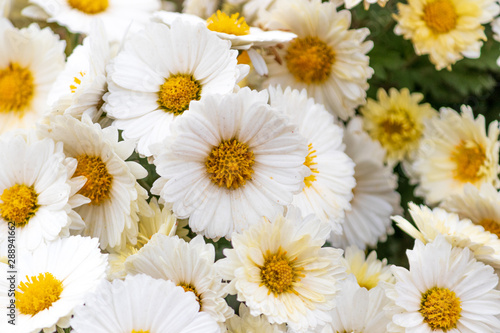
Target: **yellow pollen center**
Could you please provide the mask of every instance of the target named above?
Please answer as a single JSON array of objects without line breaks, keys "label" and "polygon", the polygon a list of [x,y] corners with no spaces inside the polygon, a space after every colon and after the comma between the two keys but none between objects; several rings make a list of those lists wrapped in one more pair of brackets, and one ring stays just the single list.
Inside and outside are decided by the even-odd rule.
[{"label": "yellow pollen center", "polygon": [[30,107],[31,101],[34,95],[34,80],[30,71],[26,68],[24,68],[15,63],[11,63],[5,68],[0,70],[0,113],[13,111],[18,113],[22,116],[26,110]]},{"label": "yellow pollen center", "polygon": [[478,224],[479,224],[487,231],[493,234],[496,234],[500,239],[500,223],[499,223],[492,219],[487,219],[489,218],[481,220]]},{"label": "yellow pollen center", "polygon": [[12,187],[5,189],[0,197],[1,202],[0,205],[0,213],[3,219],[10,222],[13,222],[16,227],[21,227],[27,224],[30,218],[34,216],[38,208],[37,200],[38,196],[33,186],[29,187],[23,184],[14,184]]},{"label": "yellow pollen center", "polygon": [[244,35],[248,35],[250,32],[250,28],[247,24],[244,17],[239,17],[239,13],[236,13],[229,16],[225,13],[217,9],[217,12],[207,19],[207,28],[212,31],[235,35],[239,36]]},{"label": "yellow pollen center", "polygon": [[301,273],[303,269],[302,267],[297,267],[292,263],[297,259],[289,260],[286,255],[287,251],[282,251],[281,246],[276,254],[271,254],[269,250],[268,250],[264,258],[264,265],[260,269],[261,282],[259,286],[266,286],[268,289],[268,296],[272,292],[276,298],[281,293],[289,292],[298,293],[293,289],[294,283],[300,281],[305,275]]},{"label": "yellow pollen center", "polygon": [[80,189],[78,193],[90,199],[91,200],[90,204],[94,205],[98,205],[109,198],[113,177],[108,172],[106,165],[99,156],[80,155],[76,157],[78,163],[77,168],[74,174],[74,177],[83,176],[87,178],[85,185]]},{"label": "yellow pollen center", "polygon": [[79,72],[80,79],[77,77],[75,76],[73,80],[74,84],[72,84],[70,85],[71,93],[75,93],[81,83],[81,79],[80,78],[82,78],[87,74],[84,72]]},{"label": "yellow pollen center", "polygon": [[216,184],[221,187],[225,186],[229,189],[236,189],[241,186],[245,185],[246,181],[252,179],[252,175],[253,171],[252,167],[255,161],[254,155],[247,145],[238,141],[237,139],[233,139],[226,141],[222,141],[218,146],[213,148],[209,155],[205,164],[211,180]]},{"label": "yellow pollen center", "polygon": [[450,0],[435,0],[425,5],[423,9],[423,19],[426,24],[434,33],[439,34],[446,33],[452,30],[456,27],[457,19],[457,14],[454,6]]},{"label": "yellow pollen center", "polygon": [[171,112],[175,115],[179,115],[189,108],[189,103],[193,100],[199,100],[201,96],[201,84],[190,75],[184,74],[176,74],[178,75],[173,75],[166,79],[164,83],[160,86],[159,97],[157,102],[161,108],[168,112]]},{"label": "yellow pollen center", "polygon": [[50,273],[41,273],[37,276],[27,277],[27,282],[21,282],[15,294],[16,302],[16,306],[19,310],[20,313],[33,316],[42,311],[51,307],[53,303],[60,299],[60,296],[63,290],[63,284]]},{"label": "yellow pollen center", "polygon": [[137,330],[132,330],[132,332],[130,333],[147,333],[151,332],[148,330],[144,331],[144,330],[135,331]]},{"label": "yellow pollen center", "polygon": [[334,62],[334,52],[331,47],[321,40],[316,37],[307,37],[303,38],[297,38],[290,42],[285,58],[288,69],[297,81],[309,84],[319,84],[325,82],[331,74],[332,66]]},{"label": "yellow pollen center", "polygon": [[481,145],[471,141],[466,142],[462,141],[459,145],[457,145],[451,155],[451,160],[455,163],[456,167],[453,173],[454,179],[464,183],[469,182],[474,184],[481,179],[484,172],[483,168],[486,158],[485,149]]},{"label": "yellow pollen center", "polygon": [[252,63],[247,51],[242,51],[240,55],[237,58],[237,62],[238,64],[242,64],[251,65]]},{"label": "yellow pollen center", "polygon": [[200,306],[200,310],[198,311],[201,311],[202,307],[201,297],[200,296],[197,292],[195,287],[192,284],[188,283],[180,283],[179,286],[181,286],[184,290],[186,292],[193,292],[196,297],[196,299]]},{"label": "yellow pollen center", "polygon": [[311,142],[308,145],[308,154],[304,163],[311,171],[311,175],[308,176],[304,178],[305,186],[309,188],[316,179],[316,175],[314,175],[319,173],[319,171],[313,166],[318,164],[315,161],[316,156],[317,158],[316,151],[313,147]]},{"label": "yellow pollen center", "polygon": [[424,322],[428,324],[432,330],[441,330],[446,331],[457,327],[457,323],[460,318],[461,308],[461,302],[454,292],[446,288],[433,287],[423,294],[422,295],[420,312],[424,318]]},{"label": "yellow pollen center", "polygon": [[103,12],[109,7],[109,3],[108,0],[68,0],[68,2],[69,6],[86,14],[92,15],[97,14]]}]

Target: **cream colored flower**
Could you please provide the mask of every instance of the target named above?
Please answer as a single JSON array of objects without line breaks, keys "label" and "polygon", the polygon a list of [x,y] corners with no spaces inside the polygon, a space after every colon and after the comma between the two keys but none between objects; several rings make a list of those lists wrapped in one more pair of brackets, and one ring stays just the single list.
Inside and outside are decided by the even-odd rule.
[{"label": "cream colored flower", "polygon": [[286,332],[286,325],[282,324],[283,325],[272,324],[268,321],[266,317],[262,315],[258,316],[254,316],[250,314],[250,310],[244,303],[240,303],[239,310],[239,316],[235,315],[226,321],[227,331],[229,333],[247,333],[251,332],[260,333],[282,333]]},{"label": "cream colored flower", "polygon": [[500,8],[495,0],[409,0],[408,4],[398,3],[398,14],[393,15],[398,23],[394,30],[396,34],[403,35],[405,39],[411,39],[417,55],[429,54],[430,60],[438,70],[445,68],[451,69],[451,65],[464,57],[477,59],[480,55],[480,49],[486,37],[483,25],[489,23],[499,13]]},{"label": "cream colored flower", "polygon": [[324,104],[328,111],[344,120],[354,115],[355,108],[365,103],[366,93],[368,86],[367,80],[372,76],[373,70],[369,66],[369,59],[366,54],[373,46],[372,41],[364,41],[369,33],[368,28],[354,29],[349,29],[351,22],[351,14],[347,9],[337,12],[335,4],[318,0],[278,0],[273,8],[265,18],[265,28],[273,30],[281,29],[295,33],[298,37],[280,48],[276,49],[277,54],[265,57],[269,71],[269,78],[265,81],[265,85],[275,85],[290,86],[297,89],[306,89],[310,97],[314,98],[317,103]]},{"label": "cream colored flower", "polygon": [[394,283],[394,278],[390,270],[390,265],[387,264],[387,259],[378,260],[376,251],[371,251],[367,257],[365,256],[365,252],[354,246],[351,246],[345,249],[343,264],[345,265],[347,274],[353,274],[356,279],[359,286],[368,289],[374,288],[382,281],[389,283]]}]

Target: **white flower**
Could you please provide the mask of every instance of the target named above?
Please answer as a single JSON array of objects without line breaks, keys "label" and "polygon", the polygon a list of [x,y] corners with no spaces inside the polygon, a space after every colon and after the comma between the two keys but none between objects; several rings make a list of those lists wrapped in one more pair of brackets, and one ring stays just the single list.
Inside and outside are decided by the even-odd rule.
[{"label": "white flower", "polygon": [[283,211],[283,206],[290,203],[294,193],[298,193],[304,185],[303,180],[309,170],[304,164],[307,148],[305,141],[297,132],[295,126],[289,123],[285,116],[275,111],[267,104],[268,96],[267,91],[257,92],[244,87],[238,93],[222,96],[209,96],[203,101],[191,103],[190,110],[178,120],[172,128],[175,134],[156,147],[155,156],[156,171],[162,177],[153,184],[152,193],[157,194],[167,203],[173,203],[173,211],[180,218],[189,218],[189,225],[194,232],[202,234],[210,238],[229,237],[233,231],[239,232],[258,222],[263,215],[270,218]]},{"label": "white flower", "polygon": [[60,25],[67,27],[70,32],[77,33],[89,33],[92,29],[96,18],[102,20],[107,36],[110,41],[121,41],[128,29],[133,32],[137,31],[146,23],[153,12],[160,9],[161,5],[160,0],[74,0],[29,0],[29,3],[34,4],[25,8],[22,12],[23,15],[36,19],[46,20],[48,22],[56,22]]},{"label": "white flower", "polygon": [[88,115],[83,115],[82,122],[68,115],[60,115],[49,118],[45,124],[41,124],[38,130],[39,136],[52,138],[55,142],[63,142],[65,155],[74,158],[78,161],[74,177],[81,176],[85,177],[87,181],[78,193],[90,199],[90,203],[74,210],[81,215],[85,223],[84,229],[80,231],[83,235],[99,238],[101,249],[121,248],[125,246],[127,240],[135,245],[138,231],[138,213],[140,206],[147,206],[146,200],[147,192],[135,180],[147,176],[146,170],[136,162],[124,162],[134,150],[134,143],[130,141],[124,141],[118,142],[118,130],[112,126],[101,130],[100,124],[93,124]]},{"label": "white flower", "polygon": [[369,290],[374,288],[382,281],[389,283],[394,283],[394,278],[390,270],[390,265],[387,265],[387,259],[383,259],[382,261],[378,260],[376,251],[371,251],[367,257],[365,256],[365,252],[353,246],[351,246],[345,249],[343,264],[345,265],[347,274],[353,274],[357,281],[360,287],[363,287]]},{"label": "white flower", "polygon": [[369,59],[366,53],[374,46],[371,41],[363,42],[370,31],[366,28],[348,30],[351,23],[351,13],[347,10],[337,12],[335,4],[316,0],[278,0],[266,18],[264,28],[275,30],[281,29],[297,34],[297,38],[288,43],[282,48],[276,49],[277,53],[266,57],[269,73],[269,77],[265,84],[288,86],[299,89],[306,89],[310,97],[314,98],[317,103],[324,104],[327,110],[345,120],[354,115],[355,108],[365,103],[368,86],[367,80],[372,76],[373,71],[369,66]]},{"label": "white flower", "polygon": [[35,123],[48,111],[47,98],[50,89],[64,65],[64,54],[65,42],[59,40],[59,36],[53,33],[50,28],[40,29],[37,24],[32,24],[28,27],[19,30],[13,27],[8,20],[0,18],[0,66],[0,134],[16,128],[27,128],[34,127]]},{"label": "white flower", "polygon": [[499,166],[499,149],[500,145],[498,141],[499,131],[498,121],[492,121],[488,127],[488,135],[486,133],[484,116],[478,115],[475,120],[471,108],[467,106],[461,106],[461,114],[449,108],[440,108],[440,117],[431,118],[426,124],[421,143],[412,167],[418,186],[415,193],[425,197],[426,204],[436,204],[452,194],[462,194],[465,183],[470,183],[478,188],[484,183],[489,183],[498,188],[499,182],[498,178]]},{"label": "white flower", "polygon": [[388,314],[392,316],[392,323],[389,324],[388,332],[497,332],[500,325],[498,317],[500,313],[500,291],[494,289],[498,282],[498,278],[491,267],[475,260],[473,255],[469,250],[453,247],[442,237],[438,237],[433,242],[426,245],[416,239],[414,250],[407,250],[410,269],[393,266],[391,269],[396,278],[396,285],[387,285],[386,294],[395,304],[387,308]]},{"label": "white flower", "polygon": [[124,50],[117,55],[109,67],[109,95],[105,96],[105,110],[111,118],[115,118],[114,125],[123,131],[123,138],[138,140],[137,152],[151,157],[150,145],[162,141],[170,132],[170,125],[187,110],[192,100],[200,100],[209,95],[232,93],[242,73],[247,74],[248,65],[237,65],[237,51],[231,50],[229,42],[221,40],[202,25],[195,26],[177,19],[170,27],[159,23],[150,23],[146,30],[134,35],[125,43]]},{"label": "white flower", "polygon": [[286,332],[286,327],[284,324],[280,325],[274,324],[269,323],[265,316],[262,315],[258,316],[254,316],[250,314],[250,310],[244,303],[240,303],[239,310],[239,315],[240,316],[236,315],[230,318],[226,321],[227,331],[229,333],[247,333],[251,332],[260,333],[282,333]]},{"label": "white flower", "polygon": [[284,91],[279,87],[269,87],[271,105],[290,117],[291,122],[298,126],[299,133],[306,138],[308,145],[308,154],[306,158],[305,165],[311,170],[311,174],[304,179],[305,186],[301,193],[295,195],[292,204],[300,208],[304,215],[315,214],[323,223],[330,223],[334,233],[340,234],[342,230],[340,224],[344,219],[344,210],[350,209],[350,202],[353,196],[352,190],[355,186],[354,171],[354,163],[344,152],[345,146],[342,141],[343,135],[343,130],[333,116],[327,112],[323,105],[315,103],[313,99],[308,97],[306,90],[298,91],[287,87]]},{"label": "white flower", "polygon": [[324,333],[351,332],[386,333],[386,327],[391,320],[385,316],[383,309],[390,301],[386,296],[384,290],[380,287],[375,287],[369,290],[361,287],[357,284],[355,277],[349,274],[348,278],[339,282],[340,290],[336,298],[337,305],[330,313],[333,319],[331,323],[329,323],[319,332]]},{"label": "white flower", "polygon": [[[93,291],[105,277],[106,261],[106,255],[99,252],[98,240],[85,237],[73,236],[68,238],[60,239],[50,243],[41,245],[35,252],[30,252],[19,249],[16,265],[17,272],[16,303],[16,325],[12,326],[5,320],[0,321],[0,331],[12,333],[37,333],[42,330],[47,333],[55,332],[55,326],[67,328],[73,311],[76,306],[83,304],[85,295]],[[5,309],[10,301],[7,293],[9,281],[4,278],[0,282],[0,305]],[[0,263],[1,276],[6,277],[8,268],[6,264]]]},{"label": "white flower", "polygon": [[99,286],[95,293],[86,298],[85,305],[77,308],[71,322],[71,326],[77,333],[142,332],[195,333],[219,333],[220,329],[214,320],[207,314],[199,311],[199,306],[193,294],[184,292],[182,288],[169,281],[152,279],[149,275],[128,276],[125,280],[115,280],[111,283],[106,281]]},{"label": "white flower", "polygon": [[65,158],[62,144],[55,144],[53,140],[49,139],[38,141],[31,136],[14,135],[10,139],[0,140],[0,239],[7,239],[8,222],[13,223],[16,228],[16,239],[19,249],[35,250],[41,243],[53,241],[60,237],[69,235],[69,229],[83,224],[80,217],[71,210],[89,201],[79,195],[73,195],[84,185],[84,180],[80,179],[70,180],[76,168],[76,160],[71,158]]},{"label": "white flower", "polygon": [[335,246],[344,248],[350,245],[355,245],[363,250],[368,246],[375,247],[378,241],[385,241],[388,234],[392,234],[393,230],[390,218],[391,214],[397,214],[401,211],[400,202],[400,196],[396,189],[398,185],[396,176],[393,172],[392,167],[384,164],[385,151],[378,142],[372,141],[369,136],[362,128],[362,119],[354,118],[348,124],[344,139],[347,155],[356,163],[354,177],[356,181],[356,185],[353,190],[353,198],[351,202],[351,209],[346,211],[344,223],[342,224],[343,232],[340,236],[332,232],[330,239],[331,243]]},{"label": "white flower", "polygon": [[430,242],[440,235],[443,235],[446,240],[456,247],[469,248],[477,259],[496,268],[500,268],[500,241],[497,236],[486,231],[480,226],[473,224],[470,220],[466,219],[460,220],[457,214],[449,213],[440,208],[431,209],[425,206],[418,206],[409,202],[409,212],[416,226],[400,216],[393,217],[393,219],[401,229],[414,238],[419,240],[424,243]]},{"label": "white flower", "polygon": [[188,243],[176,236],[172,237],[161,234],[157,234],[135,255],[128,257],[124,264],[128,274],[146,274],[157,279],[170,280],[179,286],[183,287],[185,291],[194,293],[200,306],[200,311],[208,313],[216,321],[220,324],[233,315],[233,310],[229,307],[224,299],[226,294],[223,290],[224,286],[214,267],[215,255],[214,245],[205,243],[202,236],[197,236]]},{"label": "white flower", "polygon": [[225,249],[223,254],[227,257],[216,262],[224,279],[231,281],[228,287],[229,294],[237,294],[237,300],[245,302],[253,316],[264,314],[270,322],[280,324],[287,323],[292,330],[302,332],[321,326],[332,320],[328,312],[335,306],[334,298],[339,289],[338,280],[345,277],[345,269],[340,262],[342,250],[326,247],[322,247],[329,232],[329,227],[311,215],[303,219],[297,209],[290,209],[287,217],[279,216],[273,221],[263,219],[242,233],[232,235],[232,249]]}]

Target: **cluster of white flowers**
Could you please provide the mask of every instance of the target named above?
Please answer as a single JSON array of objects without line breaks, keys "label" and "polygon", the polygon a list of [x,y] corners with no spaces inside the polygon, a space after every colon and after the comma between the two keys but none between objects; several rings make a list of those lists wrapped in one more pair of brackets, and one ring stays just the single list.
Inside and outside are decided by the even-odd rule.
[{"label": "cluster of white flowers", "polygon": [[[444,107],[439,112],[421,101],[424,95],[404,89],[378,90],[378,100],[367,99],[368,80],[374,75],[367,56],[373,45],[368,28],[351,28],[351,10],[359,1],[279,0],[184,1],[181,12],[166,11],[175,7],[159,0],[30,0],[21,13],[40,22],[18,29],[8,19],[14,2],[0,0],[0,307],[5,310],[15,302],[15,325],[2,314],[0,333],[101,332],[140,333],[203,332],[498,332],[500,325],[500,232],[499,125],[495,120],[486,127],[484,116],[474,117],[471,107],[463,106],[460,112]],[[470,23],[464,17],[478,17],[479,25],[490,22],[500,6],[490,0],[478,1],[475,15],[462,14],[470,0],[410,0],[408,5],[401,5],[396,32],[415,40],[416,52],[429,53],[438,68],[446,67],[480,47],[481,31],[464,36],[455,31]],[[390,265],[375,252],[365,253],[394,233],[393,222],[417,241],[407,253],[409,269]],[[429,207],[409,204],[413,223],[404,219],[395,167],[398,163]],[[50,29],[55,24],[65,27],[70,38],[76,41],[65,60],[65,42]],[[449,31],[448,42],[462,45],[446,54],[433,48]],[[455,21],[437,22],[444,10],[461,10]],[[423,11],[426,27],[416,29],[412,10]],[[422,41],[422,28],[440,34],[435,42]],[[374,2],[383,7],[388,0],[363,0],[366,10]],[[15,293],[10,292],[9,274],[15,271]],[[11,260],[8,249],[17,251],[15,261]]]}]

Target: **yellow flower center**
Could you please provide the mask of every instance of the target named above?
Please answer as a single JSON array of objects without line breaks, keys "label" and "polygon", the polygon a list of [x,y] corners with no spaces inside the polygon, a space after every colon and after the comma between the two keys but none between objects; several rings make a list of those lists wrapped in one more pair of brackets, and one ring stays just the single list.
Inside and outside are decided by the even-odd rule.
[{"label": "yellow flower center", "polygon": [[5,189],[0,197],[1,202],[0,205],[0,213],[4,220],[11,222],[13,222],[16,227],[21,227],[27,224],[30,218],[34,216],[39,207],[37,203],[38,194],[35,191],[33,186],[28,187],[27,185],[21,184],[15,184],[11,188]]},{"label": "yellow flower center", "polygon": [[73,81],[74,83],[75,84],[71,84],[70,87],[72,93],[75,93],[81,83],[81,79],[80,78],[82,78],[87,74],[84,72],[79,72],[80,79],[77,77],[75,76]]},{"label": "yellow flower center", "polygon": [[217,9],[217,12],[207,19],[207,28],[212,31],[235,35],[239,36],[244,35],[248,35],[250,32],[250,28],[247,24],[244,17],[239,17],[239,13],[236,13],[229,16],[225,13]]},{"label": "yellow flower center", "polygon": [[499,223],[492,219],[488,219],[488,218],[480,221],[479,224],[487,231],[493,234],[496,234],[500,239],[500,223]]},{"label": "yellow flower center", "polygon": [[281,246],[276,254],[271,254],[269,250],[268,250],[264,258],[264,265],[260,269],[261,282],[259,286],[266,286],[268,289],[268,295],[272,292],[277,297],[280,293],[291,292],[297,294],[293,287],[294,283],[300,281],[305,275],[302,273],[303,267],[297,267],[292,263],[297,259],[289,260],[286,255],[287,251],[282,251]]},{"label": "yellow flower center", "polygon": [[473,141],[463,141],[458,145],[457,145],[451,155],[451,160],[455,163],[456,167],[453,173],[454,179],[464,183],[469,182],[474,183],[481,179],[484,171],[482,170],[486,159],[486,154],[483,146]]},{"label": "yellow flower center", "polygon": [[109,3],[108,0],[68,0],[68,4],[73,8],[82,12],[86,14],[92,15],[97,14],[103,12],[109,7]]},{"label": "yellow flower center", "polygon": [[78,163],[77,168],[74,174],[74,177],[83,176],[87,178],[85,185],[80,189],[78,193],[90,199],[92,205],[98,205],[109,198],[113,177],[108,172],[106,165],[99,156],[80,155],[76,157]]},{"label": "yellow flower center", "polygon": [[193,292],[196,297],[196,299],[200,306],[200,310],[201,312],[202,306],[201,298],[196,289],[192,284],[188,283],[179,283],[179,287],[180,285],[184,290],[186,292]]},{"label": "yellow flower center", "polygon": [[252,179],[251,176],[254,171],[253,171],[252,167],[255,161],[254,155],[247,145],[238,141],[237,139],[232,139],[227,141],[223,141],[216,147],[214,147],[209,155],[205,164],[211,180],[216,184],[221,187],[225,186],[229,189],[236,189],[241,186],[245,185],[246,181]]},{"label": "yellow flower center", "polygon": [[396,110],[389,110],[385,118],[381,120],[376,131],[372,131],[372,137],[380,142],[382,146],[391,152],[403,150],[408,148],[408,144],[418,141],[421,136],[421,129],[417,128],[415,123],[406,110],[398,109]]},{"label": "yellow flower center", "polygon": [[441,330],[446,331],[457,327],[457,323],[460,318],[461,308],[461,302],[454,292],[446,288],[433,287],[427,291],[422,295],[420,312],[424,318],[424,322],[428,324],[432,330]]},{"label": "yellow flower center", "polygon": [[311,171],[311,175],[308,176],[304,178],[305,186],[309,188],[316,179],[316,175],[314,175],[320,172],[314,167],[313,166],[318,164],[315,161],[316,156],[317,158],[316,151],[313,147],[311,142],[308,145],[308,154],[304,163]]},{"label": "yellow flower center", "polygon": [[11,63],[5,68],[0,70],[0,112],[10,112],[12,111],[17,112],[21,115],[29,108],[34,94],[34,79],[29,69],[21,67],[21,66],[15,63]]},{"label": "yellow flower center", "polygon": [[189,108],[189,103],[193,100],[199,100],[201,96],[201,84],[190,75],[184,74],[179,74],[168,77],[160,87],[158,103],[161,108],[168,112],[172,112],[175,115],[179,115]]},{"label": "yellow flower center", "polygon": [[144,330],[135,331],[137,330],[132,330],[132,332],[130,333],[147,333],[151,332],[149,330],[143,331]]},{"label": "yellow flower center", "polygon": [[457,18],[457,14],[455,8],[453,4],[450,0],[435,0],[425,5],[423,11],[424,13],[422,18],[426,24],[434,33],[439,34],[446,33],[452,30],[456,27]]},{"label": "yellow flower center", "polygon": [[60,299],[60,296],[63,290],[62,282],[57,279],[50,273],[41,273],[37,276],[27,277],[27,282],[21,282],[15,294],[16,302],[16,306],[19,310],[20,313],[33,316],[42,311],[51,307],[53,303]]},{"label": "yellow flower center", "polygon": [[238,64],[242,64],[251,65],[252,63],[247,51],[242,51],[240,55],[237,58],[237,62]]},{"label": "yellow flower center", "polygon": [[334,52],[331,47],[316,37],[306,37],[304,38],[297,38],[290,42],[285,59],[287,64],[287,68],[294,77],[298,81],[308,84],[312,83],[317,84],[323,83],[327,80],[331,73],[332,66],[334,62]]}]

